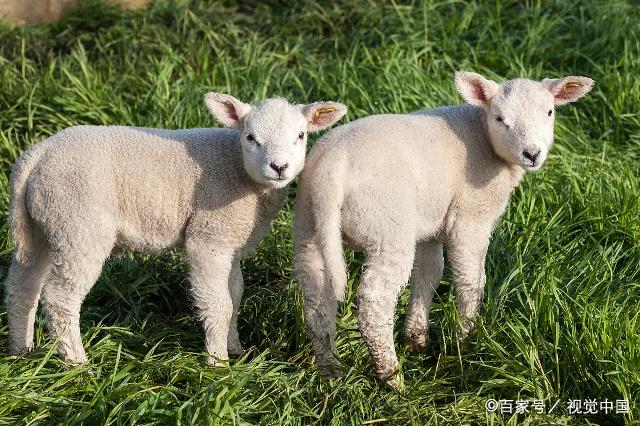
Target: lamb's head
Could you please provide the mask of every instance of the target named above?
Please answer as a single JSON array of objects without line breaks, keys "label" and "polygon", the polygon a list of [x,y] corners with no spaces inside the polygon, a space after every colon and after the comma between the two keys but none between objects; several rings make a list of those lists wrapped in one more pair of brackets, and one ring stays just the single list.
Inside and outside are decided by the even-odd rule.
[{"label": "lamb's head", "polygon": [[284,188],[301,171],[304,165],[308,132],[317,132],[330,126],[339,120],[347,111],[347,106],[334,102],[318,102],[306,105],[294,105],[282,98],[273,98],[265,100],[255,106],[244,103],[227,94],[207,93],[204,100],[211,113],[224,125],[238,130],[245,170],[252,179],[262,185],[272,188]]},{"label": "lamb's head", "polygon": [[524,79],[514,79],[499,84],[478,74],[470,72],[456,72],[455,84],[459,92],[468,103],[482,107],[486,114],[488,136],[495,152],[508,163],[518,165],[529,171],[537,171],[546,159],[553,142],[555,114],[555,106],[574,102],[589,92],[595,83],[591,78],[577,76],[571,76],[558,79],[546,79],[539,81]]}]

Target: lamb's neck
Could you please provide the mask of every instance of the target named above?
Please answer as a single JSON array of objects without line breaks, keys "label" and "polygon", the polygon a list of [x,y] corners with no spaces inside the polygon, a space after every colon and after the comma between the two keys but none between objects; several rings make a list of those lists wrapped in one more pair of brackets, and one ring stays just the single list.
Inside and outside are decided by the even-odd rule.
[{"label": "lamb's neck", "polygon": [[476,170],[475,176],[485,176],[480,181],[483,183],[479,187],[484,187],[500,199],[508,200],[512,192],[520,183],[524,175],[525,171],[521,166],[510,163],[497,154],[493,148],[487,137],[485,148],[482,153],[483,161],[479,161],[475,164],[480,165],[481,170]]},{"label": "lamb's neck", "polygon": [[506,163],[502,159],[497,173],[493,180],[493,193],[498,197],[495,199],[501,199],[506,204],[510,198],[515,188],[520,184],[525,172],[523,168],[519,166]]},{"label": "lamb's neck", "polygon": [[288,185],[282,188],[270,188],[262,186],[256,185],[257,194],[259,198],[263,205],[274,208],[279,210],[282,206],[288,193]]},{"label": "lamb's neck", "polygon": [[524,168],[518,165],[508,163],[500,158],[498,158],[499,169],[500,171],[499,175],[503,177],[504,182],[509,185],[510,189],[511,190],[519,185],[522,180],[524,176],[525,172]]}]

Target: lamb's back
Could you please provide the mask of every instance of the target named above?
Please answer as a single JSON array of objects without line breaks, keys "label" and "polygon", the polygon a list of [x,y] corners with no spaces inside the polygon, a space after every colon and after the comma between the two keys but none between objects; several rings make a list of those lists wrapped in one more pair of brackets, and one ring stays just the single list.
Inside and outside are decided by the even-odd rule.
[{"label": "lamb's back", "polygon": [[482,128],[474,130],[478,123],[478,115],[475,110],[462,107],[446,107],[414,114],[389,114],[369,116],[331,130],[317,142],[308,158],[306,169],[302,172],[309,175],[325,176],[332,173],[334,166],[344,163],[348,169],[349,183],[357,185],[361,179],[383,179],[393,182],[401,177],[430,186],[455,186],[462,177],[470,146],[483,144],[479,140],[484,133]]},{"label": "lamb's back", "polygon": [[[32,216],[45,225],[49,222],[51,229],[60,228],[60,222],[73,215],[91,217],[93,212],[106,221],[113,220],[123,238],[156,240],[177,239],[197,200],[205,196],[215,198],[217,194],[228,194],[224,190],[242,169],[241,155],[235,131],[224,129],[200,129],[172,130],[117,126],[78,126],[64,130],[41,143],[39,159],[29,178],[28,207]],[[215,185],[202,183],[205,178],[219,180]]]}]

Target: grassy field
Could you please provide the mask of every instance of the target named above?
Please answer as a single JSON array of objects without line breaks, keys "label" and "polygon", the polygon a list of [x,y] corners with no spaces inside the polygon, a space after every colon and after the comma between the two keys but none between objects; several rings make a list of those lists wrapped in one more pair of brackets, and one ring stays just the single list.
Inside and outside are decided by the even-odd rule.
[{"label": "grassy field", "polygon": [[[187,295],[186,267],[177,252],[155,257],[132,253],[110,261],[85,303],[81,321],[90,364],[70,369],[56,357],[39,312],[36,327],[37,352],[20,359],[6,355],[6,308],[0,304],[0,424],[336,424],[385,422],[391,424],[640,424],[640,6],[635,1],[433,1],[402,3],[311,1],[296,3],[276,0],[262,4],[176,0],[159,2],[147,9],[128,14],[92,1],[60,23],[25,29],[0,28],[0,282],[10,262],[12,246],[7,225],[8,179],[13,161],[29,146],[66,127],[77,124],[130,124],[173,128],[215,125],[200,99],[207,90],[226,91],[248,102],[279,94],[297,103],[330,98],[350,105],[347,121],[373,113],[401,112],[461,102],[451,82],[455,69],[475,70],[496,79],[521,76],[539,79],[573,74],[590,76],[598,82],[594,91],[578,104],[558,109],[555,147],[543,170],[524,178],[494,235],[487,260],[487,287],[478,327],[459,350],[453,342],[455,311],[448,270],[437,296],[431,323],[441,329],[438,346],[422,355],[401,347],[401,329],[408,295],[404,292],[397,313],[396,339],[407,391],[401,394],[374,380],[370,359],[357,329],[355,292],[362,256],[349,253],[351,276],[349,295],[339,314],[338,348],[348,373],[344,379],[322,381],[315,368],[301,310],[301,292],[292,273],[291,201],[279,215],[269,238],[260,245],[257,255],[242,264],[247,286],[240,319],[240,336],[250,353],[216,370],[203,365],[202,332]],[[568,415],[568,399],[630,400],[630,414]],[[552,413],[512,415],[486,412],[486,399],[545,400],[546,412],[559,400]]]}]

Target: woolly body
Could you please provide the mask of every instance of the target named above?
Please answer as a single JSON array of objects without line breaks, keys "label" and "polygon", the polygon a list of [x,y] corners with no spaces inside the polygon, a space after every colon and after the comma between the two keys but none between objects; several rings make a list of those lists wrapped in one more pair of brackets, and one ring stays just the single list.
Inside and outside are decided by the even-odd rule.
[{"label": "woolly body", "polygon": [[[282,98],[267,100],[254,108],[224,94],[208,94],[204,99],[213,114],[223,123],[236,129],[207,128],[172,130],[114,126],[81,126],[66,129],[32,148],[17,161],[12,175],[10,219],[16,251],[5,285],[7,299],[11,353],[21,353],[32,349],[35,312],[41,290],[49,331],[58,341],[58,352],[69,363],[86,362],[79,326],[80,305],[98,277],[104,262],[110,254],[124,248],[146,252],[155,252],[174,247],[183,248],[189,260],[192,295],[205,329],[205,344],[211,364],[243,351],[237,332],[237,313],[243,289],[240,260],[251,252],[268,233],[271,221],[285,201],[288,184],[303,167],[307,130],[315,130],[314,111],[328,104],[292,105]],[[331,125],[345,113],[344,105],[329,103],[334,111],[322,118]],[[249,130],[260,136],[262,144],[246,139]]]},{"label": "woolly body", "polygon": [[413,348],[420,350],[427,345],[428,315],[433,295],[440,282],[444,265],[443,245],[447,246],[455,283],[461,324],[460,336],[464,337],[472,327],[483,293],[485,281],[484,261],[490,238],[496,222],[504,211],[513,188],[518,185],[526,170],[538,170],[553,142],[553,105],[563,103],[561,89],[571,82],[582,86],[571,95],[573,101],[588,91],[594,82],[582,77],[542,82],[520,79],[498,84],[473,73],[458,73],[455,80],[459,90],[471,105],[445,107],[409,115],[375,115],[335,128],[318,141],[309,155],[298,185],[295,226],[296,268],[305,295],[305,316],[319,366],[326,376],[341,375],[335,352],[334,332],[337,303],[345,295],[346,267],[342,251],[342,240],[355,249],[364,251],[367,256],[358,293],[358,318],[361,332],[370,351],[377,376],[385,380],[391,380],[398,367],[393,340],[393,317],[398,294],[412,275],[412,294],[404,332]]}]

